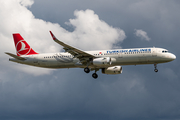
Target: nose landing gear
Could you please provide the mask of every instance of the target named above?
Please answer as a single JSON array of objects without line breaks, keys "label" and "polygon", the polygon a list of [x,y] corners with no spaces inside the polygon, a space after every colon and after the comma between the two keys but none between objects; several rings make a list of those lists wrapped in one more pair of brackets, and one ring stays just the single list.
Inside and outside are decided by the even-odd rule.
[{"label": "nose landing gear", "polygon": [[153,70],[156,72],[158,72],[157,65],[158,64],[154,64],[155,69]]}]

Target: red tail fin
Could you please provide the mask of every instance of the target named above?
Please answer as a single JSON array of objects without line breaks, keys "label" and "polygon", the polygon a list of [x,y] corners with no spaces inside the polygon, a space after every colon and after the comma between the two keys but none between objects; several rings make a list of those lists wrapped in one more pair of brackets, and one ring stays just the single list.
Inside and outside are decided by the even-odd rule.
[{"label": "red tail fin", "polygon": [[13,34],[14,41],[17,55],[19,56],[24,55],[28,55],[39,54],[35,52],[28,44],[22,37],[19,33],[15,33],[17,34]]}]

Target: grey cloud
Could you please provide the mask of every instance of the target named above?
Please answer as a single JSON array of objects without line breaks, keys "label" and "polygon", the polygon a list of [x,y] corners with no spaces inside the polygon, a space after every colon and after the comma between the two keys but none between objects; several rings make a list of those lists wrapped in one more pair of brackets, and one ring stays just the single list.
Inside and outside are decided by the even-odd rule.
[{"label": "grey cloud", "polygon": [[[3,86],[6,92],[1,99],[1,107],[4,108],[2,112],[6,115],[9,110],[12,116],[14,109],[9,109],[12,107],[16,109],[17,114],[13,114],[14,118],[20,116],[23,118],[27,118],[30,112],[35,117],[45,118],[48,116],[51,118],[55,117],[59,118],[80,119],[98,119],[102,118],[106,119],[139,118],[145,119],[146,118],[150,118],[155,119],[159,115],[162,117],[166,118],[166,114],[172,110],[174,115],[178,114],[177,108],[179,97],[178,93],[174,90],[166,83],[166,79],[162,80],[158,80],[158,78],[150,79],[145,75],[139,72],[134,72],[134,70],[129,70],[128,72],[124,72],[122,76],[114,75],[116,76],[100,75],[100,80],[94,81],[89,75],[85,74],[80,74],[80,71],[75,71],[78,69],[70,70],[65,69],[63,70],[59,70],[53,74],[53,76],[36,77],[33,81],[31,76],[22,77],[19,81],[17,76],[14,80],[5,82]],[[73,71],[74,75],[69,76]],[[176,97],[175,103],[172,101]],[[80,78],[88,78],[86,79],[78,79]],[[171,90],[174,94],[170,93]],[[5,102],[6,99],[10,100]],[[23,115],[20,114],[22,111]],[[158,85],[161,84],[161,87]],[[171,96],[170,98],[167,96]]]}]

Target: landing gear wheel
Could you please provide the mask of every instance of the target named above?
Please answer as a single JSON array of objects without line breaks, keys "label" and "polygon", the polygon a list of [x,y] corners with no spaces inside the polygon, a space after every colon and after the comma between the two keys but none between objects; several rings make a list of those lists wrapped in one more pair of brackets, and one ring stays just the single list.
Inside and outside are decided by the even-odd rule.
[{"label": "landing gear wheel", "polygon": [[158,72],[158,69],[154,69],[155,72]]},{"label": "landing gear wheel", "polygon": [[92,76],[94,79],[98,78],[98,75],[95,73],[93,73]]},{"label": "landing gear wheel", "polygon": [[85,69],[84,67],[84,72],[89,73],[90,71],[90,70],[87,66]]},{"label": "landing gear wheel", "polygon": [[154,64],[155,69],[153,70],[156,72],[158,72],[157,65],[158,64]]}]

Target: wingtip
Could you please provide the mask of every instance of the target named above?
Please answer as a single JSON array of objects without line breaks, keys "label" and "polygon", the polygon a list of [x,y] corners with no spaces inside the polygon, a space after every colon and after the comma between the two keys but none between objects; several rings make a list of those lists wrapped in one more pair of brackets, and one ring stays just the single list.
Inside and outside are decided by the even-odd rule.
[{"label": "wingtip", "polygon": [[49,31],[54,41],[55,40],[57,39],[51,31]]},{"label": "wingtip", "polygon": [[49,31],[51,35],[53,34],[51,33],[53,32]]}]

